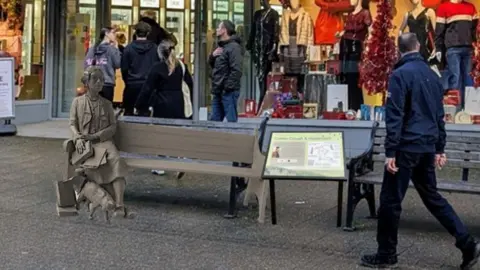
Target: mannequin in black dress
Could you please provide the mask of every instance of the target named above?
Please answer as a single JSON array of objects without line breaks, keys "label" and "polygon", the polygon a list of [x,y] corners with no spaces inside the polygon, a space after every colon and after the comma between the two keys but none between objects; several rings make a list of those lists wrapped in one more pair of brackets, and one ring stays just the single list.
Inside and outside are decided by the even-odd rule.
[{"label": "mannequin in black dress", "polygon": [[260,95],[259,105],[260,107],[267,89],[266,80],[267,75],[272,69],[272,63],[276,58],[276,53],[279,40],[279,15],[277,11],[271,8],[269,0],[261,0],[262,9],[255,12],[252,27],[247,45],[247,49],[252,55],[256,70],[256,75],[259,82],[260,90]]},{"label": "mannequin in black dress", "polygon": [[416,34],[418,39],[420,43],[420,52],[427,62],[434,54],[434,44],[429,44],[429,33],[434,34],[434,30],[436,18],[435,11],[429,8],[426,8],[422,5],[421,0],[411,0],[412,4],[415,5],[413,9],[405,14],[403,21],[400,27],[400,36],[404,31],[408,27],[409,32]]}]

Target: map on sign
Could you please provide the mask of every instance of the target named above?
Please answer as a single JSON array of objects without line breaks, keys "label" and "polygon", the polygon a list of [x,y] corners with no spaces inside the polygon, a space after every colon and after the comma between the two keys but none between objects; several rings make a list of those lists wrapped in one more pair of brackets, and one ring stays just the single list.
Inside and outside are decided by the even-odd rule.
[{"label": "map on sign", "polygon": [[293,179],[298,178],[315,180],[316,179],[342,179],[346,177],[345,166],[343,132],[273,132],[270,141],[268,154],[263,174],[264,179],[273,179],[284,178]]}]

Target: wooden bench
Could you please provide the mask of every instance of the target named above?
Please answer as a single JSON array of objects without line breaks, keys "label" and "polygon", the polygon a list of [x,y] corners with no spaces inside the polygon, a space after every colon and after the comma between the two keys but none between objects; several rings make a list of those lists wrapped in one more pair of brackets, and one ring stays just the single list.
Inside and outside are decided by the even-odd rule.
[{"label": "wooden bench", "polygon": [[[465,125],[460,127],[457,125],[447,125],[447,141],[445,150],[448,160],[446,165],[441,171],[450,171],[454,173],[456,169],[462,172],[456,177],[446,177],[437,179],[437,187],[441,191],[457,193],[480,194],[480,183],[473,181],[469,181],[469,175],[470,169],[480,169],[480,129],[476,132],[467,130]],[[385,157],[384,143],[386,134],[386,130],[382,128],[375,131],[373,139],[370,144],[368,152],[360,158],[350,161],[349,168],[355,168],[349,176],[349,182],[352,188],[348,193],[346,226],[345,231],[354,231],[353,219],[355,207],[362,199],[366,199],[368,204],[371,218],[376,217],[374,185],[382,185]],[[479,127],[469,126],[474,129]],[[413,187],[412,182],[409,187]]]},{"label": "wooden bench", "polygon": [[[239,177],[248,179],[248,184],[244,200],[246,207],[252,196],[256,196],[259,204],[259,213],[258,222],[263,223],[265,219],[265,213],[268,194],[268,182],[260,180],[265,159],[259,149],[261,137],[257,131],[258,125],[245,125],[210,122],[196,123],[192,121],[181,120],[154,119],[134,117],[123,117],[118,121],[115,139],[115,143],[122,156],[129,167],[144,169],[156,169],[169,171],[226,176],[231,176],[229,209],[226,217],[236,217],[235,207],[237,198],[236,185],[236,179]],[[248,166],[232,166],[233,163],[248,164]],[[71,176],[73,170],[70,167],[69,171]]]}]

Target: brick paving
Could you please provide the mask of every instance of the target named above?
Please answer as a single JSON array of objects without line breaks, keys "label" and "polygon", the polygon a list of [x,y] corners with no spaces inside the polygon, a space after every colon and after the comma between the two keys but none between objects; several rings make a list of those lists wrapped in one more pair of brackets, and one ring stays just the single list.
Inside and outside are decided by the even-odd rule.
[{"label": "brick paving", "polygon": [[[330,183],[285,181],[277,183],[277,199],[278,225],[256,224],[256,210],[242,208],[237,219],[227,220],[222,217],[227,208],[229,183],[227,178],[201,175],[188,175],[180,182],[173,181],[170,174],[164,177],[151,175],[147,170],[130,171],[126,199],[128,204],[137,214],[137,219],[114,221],[108,226],[100,215],[91,222],[83,211],[78,217],[58,218],[55,212],[55,198],[52,181],[61,179],[66,165],[61,147],[61,140],[14,137],[0,137],[0,237],[2,244],[0,248],[1,269],[217,269],[361,269],[357,265],[360,254],[375,251],[375,221],[361,218],[369,213],[365,203],[361,203],[357,211],[358,231],[349,234],[335,227],[336,207],[336,185]],[[453,247],[454,241],[427,212],[414,190],[410,190],[405,201],[401,225],[399,253],[401,269],[457,269],[462,254]],[[445,194],[474,234],[480,236],[480,218],[476,210],[480,202],[480,196]]]}]

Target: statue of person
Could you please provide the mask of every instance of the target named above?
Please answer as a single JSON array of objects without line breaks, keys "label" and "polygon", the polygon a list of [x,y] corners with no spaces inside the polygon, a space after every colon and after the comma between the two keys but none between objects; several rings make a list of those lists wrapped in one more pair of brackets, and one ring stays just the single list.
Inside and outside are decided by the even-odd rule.
[{"label": "statue of person", "polygon": [[82,80],[85,86],[86,91],[84,95],[78,96],[73,100],[70,113],[70,128],[72,132],[75,149],[78,153],[82,153],[88,147],[92,147],[94,155],[82,162],[80,166],[88,180],[97,183],[111,194],[115,201],[115,209],[113,217],[127,217],[127,212],[124,203],[124,194],[126,183],[125,177],[127,173],[127,168],[125,163],[121,157],[113,141],[116,130],[116,116],[113,109],[112,103],[100,96],[99,92],[101,91],[104,84],[104,76],[102,71],[99,67],[91,66],[85,70]]}]

